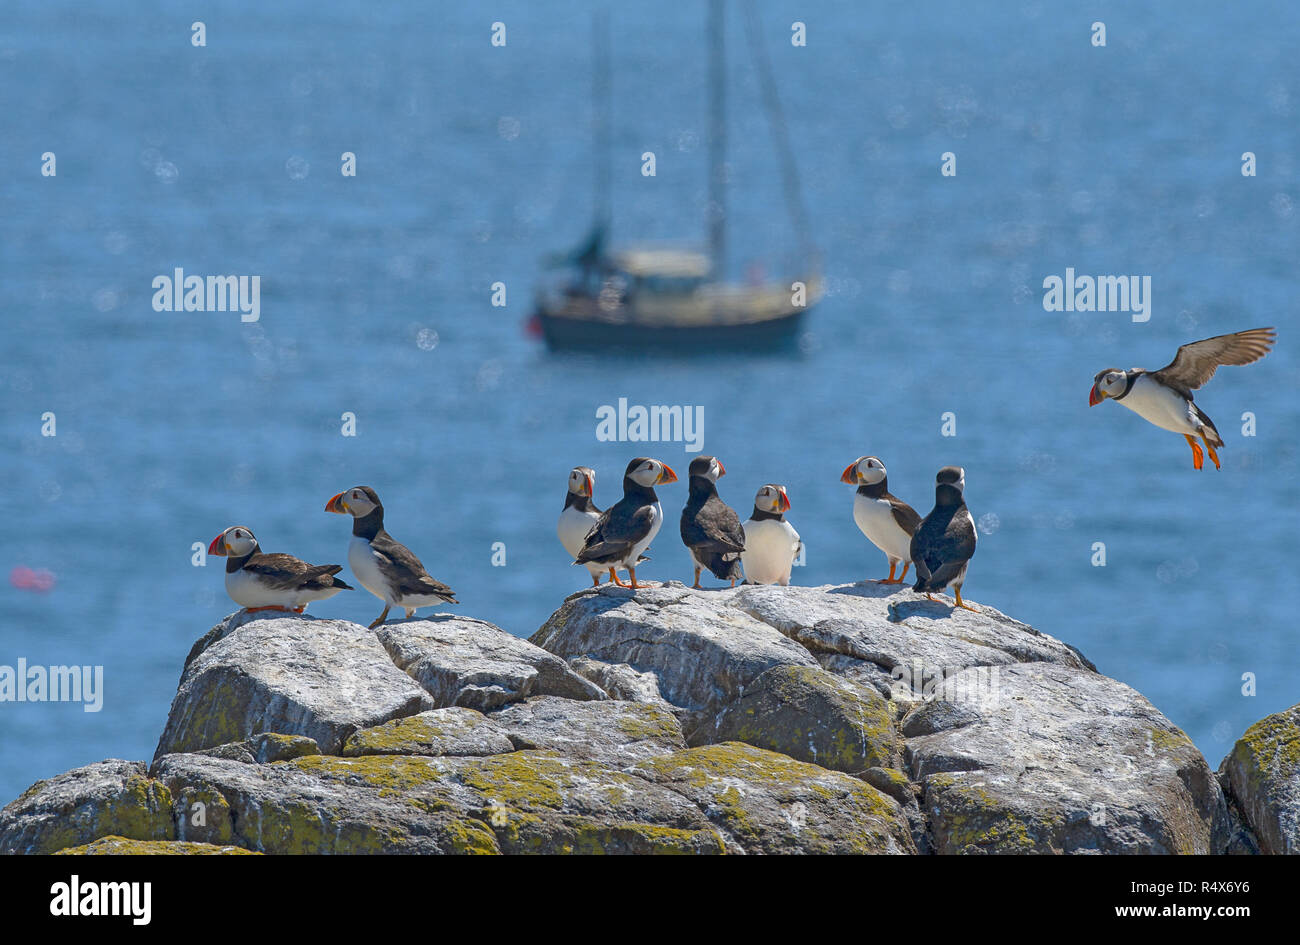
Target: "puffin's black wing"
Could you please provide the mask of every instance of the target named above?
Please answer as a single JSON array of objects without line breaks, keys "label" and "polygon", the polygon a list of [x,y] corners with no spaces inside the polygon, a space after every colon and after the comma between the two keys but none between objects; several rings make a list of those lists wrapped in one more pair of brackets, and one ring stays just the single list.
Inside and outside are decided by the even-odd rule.
[{"label": "puffin's black wing", "polygon": [[971,525],[970,516],[963,504],[933,511],[921,524],[913,537],[910,552],[918,574],[917,591],[929,588],[940,589],[959,573],[962,566],[975,554],[976,536]]},{"label": "puffin's black wing", "polygon": [[576,558],[576,563],[622,561],[630,552],[634,545],[648,535],[654,523],[654,511],[652,506],[635,503],[625,503],[622,499],[603,514],[587,537],[586,542]]},{"label": "puffin's black wing", "polygon": [[1275,328],[1268,327],[1217,336],[1181,346],[1173,362],[1165,367],[1152,373],[1152,377],[1171,387],[1187,394],[1201,387],[1213,376],[1220,365],[1234,366],[1250,364],[1264,357],[1269,351],[1276,338]]},{"label": "puffin's black wing", "polygon": [[352,589],[347,585],[331,576],[342,570],[342,565],[311,565],[291,555],[280,553],[254,555],[243,565],[243,570],[254,574],[267,586],[275,589],[324,588],[334,586]]},{"label": "puffin's black wing", "polygon": [[715,494],[709,496],[703,504],[694,509],[689,503],[683,510],[680,526],[683,541],[714,576],[721,580],[738,579],[742,573],[738,556],[744,549],[744,530],[737,513]]},{"label": "puffin's black wing", "polygon": [[914,535],[922,520],[921,516],[909,505],[891,494],[887,494],[886,497],[890,504],[892,514],[898,525],[909,535]]},{"label": "puffin's black wing", "polygon": [[416,555],[382,530],[369,543],[376,556],[376,561],[380,571],[395,590],[402,595],[432,595],[444,598],[447,602],[456,603],[452,589],[430,576]]},{"label": "puffin's black wing", "polygon": [[680,526],[682,540],[689,547],[703,553],[737,553],[743,551],[745,539],[743,527],[737,513],[718,497],[710,496],[695,512],[688,506],[683,510]]}]

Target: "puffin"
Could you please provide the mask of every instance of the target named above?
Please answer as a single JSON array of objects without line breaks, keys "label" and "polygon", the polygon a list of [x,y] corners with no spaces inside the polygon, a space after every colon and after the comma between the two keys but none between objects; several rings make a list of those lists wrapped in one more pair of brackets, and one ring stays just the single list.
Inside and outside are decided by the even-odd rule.
[{"label": "puffin", "polygon": [[208,555],[227,557],[225,584],[228,595],[238,604],[250,612],[276,610],[303,613],[308,603],[330,598],[342,590],[354,589],[336,576],[342,569],[342,565],[312,565],[288,554],[278,553],[268,554],[261,552],[259,544],[251,530],[244,526],[230,526],[212,540],[207,551]]},{"label": "puffin", "polygon": [[741,560],[747,583],[789,585],[793,563],[802,548],[799,534],[783,516],[791,507],[785,486],[769,482],[758,490],[750,518],[743,523],[744,543]]},{"label": "puffin", "polygon": [[693,588],[700,589],[700,573],[707,568],[719,580],[729,580],[732,587],[742,575],[740,558],[745,546],[745,533],[737,513],[719,497],[716,487],[717,479],[726,474],[725,466],[714,456],[699,456],[692,460],[688,469],[688,499],[681,514],[680,531],[683,542],[690,552],[694,567]]},{"label": "puffin", "polygon": [[373,630],[385,621],[392,606],[403,607],[408,619],[414,616],[418,608],[458,602],[451,588],[431,577],[415,554],[391,537],[384,528],[384,508],[375,491],[370,486],[356,486],[329,499],[324,510],[328,512],[353,515],[354,521],[348,552],[348,564],[361,585],[385,603],[383,611],[368,627]]},{"label": "puffin", "polygon": [[[886,554],[890,567],[889,576],[877,583],[888,584],[900,584],[904,582],[911,563],[911,541],[921,521],[920,515],[909,505],[888,491],[887,470],[883,462],[876,456],[861,456],[844,470],[840,481],[858,486],[854,501],[854,519],[861,532],[878,548]],[[903,567],[901,574],[895,578],[895,570],[900,563]]]},{"label": "puffin", "polygon": [[1106,369],[1096,373],[1089,397],[1089,406],[1094,406],[1106,399],[1113,399],[1135,412],[1154,425],[1183,435],[1192,450],[1194,470],[1202,470],[1204,455],[1197,438],[1203,442],[1216,468],[1221,468],[1216,448],[1225,445],[1212,421],[1193,401],[1192,391],[1200,388],[1212,378],[1219,366],[1247,365],[1258,361],[1268,353],[1276,338],[1275,328],[1267,327],[1216,336],[1180,346],[1172,363],[1157,371]]},{"label": "puffin", "polygon": [[[572,556],[576,557],[582,549],[587,536],[600,520],[602,512],[595,504],[593,498],[596,473],[591,467],[577,466],[570,471],[564,507],[557,523],[557,535],[565,550]],[[601,577],[607,570],[611,581],[620,586],[626,586],[617,576],[614,568],[590,561],[586,566],[593,580],[593,586],[599,586]],[[643,555],[637,563],[647,560]]]},{"label": "puffin", "polygon": [[936,474],[936,503],[934,509],[920,522],[910,542],[910,557],[916,568],[916,582],[913,587],[914,591],[930,594],[950,586],[954,587],[956,606],[973,611],[977,610],[962,601],[961,594],[969,560],[975,552],[977,537],[975,523],[964,501],[965,474],[963,467],[945,466]]},{"label": "puffin", "polygon": [[642,557],[641,552],[647,549],[659,531],[663,521],[663,511],[654,486],[678,481],[675,472],[663,462],[648,457],[636,457],[628,464],[623,480],[623,497],[601,515],[576,556],[574,564],[599,564],[604,569],[623,568],[628,570],[633,590],[649,584],[637,582],[636,568]]}]

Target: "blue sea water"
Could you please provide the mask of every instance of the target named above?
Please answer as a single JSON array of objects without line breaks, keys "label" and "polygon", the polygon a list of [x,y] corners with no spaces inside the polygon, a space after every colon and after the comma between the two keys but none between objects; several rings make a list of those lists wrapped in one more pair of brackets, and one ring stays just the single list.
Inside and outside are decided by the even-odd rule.
[{"label": "blue sea water", "polygon": [[[830,289],[789,356],[730,354],[692,360],[550,354],[522,330],[544,256],[580,242],[591,220],[591,5],[481,4],[226,3],[200,12],[161,2],[116,5],[10,0],[0,21],[0,294],[5,332],[0,362],[5,530],[0,570],[48,569],[57,583],[47,594],[0,583],[0,663],[103,665],[105,706],[0,703],[0,800],[40,778],[105,757],[150,758],[190,643],[230,610],[219,560],[194,568],[191,547],[237,522],[254,528],[265,549],[345,563],[348,522],[322,511],[332,493],[366,482],[384,497],[391,532],[459,593],[460,610],[528,636],[587,574],[570,566],[553,533],[569,466],[595,466],[599,504],[614,502],[627,459],[648,452],[684,471],[691,457],[682,443],[599,443],[596,409],[619,402],[703,406],[705,450],[726,462],[722,496],[744,512],[762,482],[785,482],[808,553],[797,584],[883,577],[887,565],[856,529],[840,471],[864,452],[885,458],[893,490],[926,512],[939,465],[965,465],[969,505],[984,527],[966,593],[1073,644],[1184,727],[1214,766],[1250,722],[1300,700],[1296,612],[1298,151],[1300,11],[1291,2],[1061,5],[1050,3],[757,3]],[[703,4],[613,4],[613,199],[616,239],[662,239],[702,234],[707,175]],[[1104,366],[1163,366],[1182,342],[1270,323],[1279,327],[1279,347],[1257,366],[1223,369],[1197,398],[1224,434],[1223,469],[1194,472],[1186,443],[1113,404],[1086,407],[1093,374]],[[731,250],[736,273],[795,249],[745,34],[733,10],[729,66]],[[173,271],[261,275],[261,316],[153,311],[151,280]],[[1043,311],[1042,279],[1066,271],[1152,277],[1152,317]],[[686,495],[684,485],[661,490],[669,518],[645,577],[689,578],[673,520]],[[315,613],[369,622],[380,605],[361,590],[313,607]],[[191,22],[206,16],[207,47],[191,46]],[[789,44],[792,20],[807,23],[807,47]],[[507,23],[507,46],[490,45],[491,21]],[[356,153],[357,177],[339,175],[341,152]],[[657,152],[657,177],[640,175],[645,150]],[[1090,44],[1092,21],[1106,22],[1107,46]],[[939,175],[945,151],[957,154],[957,177]],[[39,174],[45,151],[57,154],[57,177]],[[1240,174],[1244,151],[1257,154],[1258,176]],[[488,304],[496,281],[508,286],[504,309]],[[357,436],[339,435],[344,412],[356,414]],[[57,436],[41,436],[44,412],[56,414]],[[956,437],[940,435],[945,412],[956,414]],[[1244,413],[1256,416],[1257,436],[1242,437]],[[1106,567],[1093,567],[1094,543],[1105,542]]]}]

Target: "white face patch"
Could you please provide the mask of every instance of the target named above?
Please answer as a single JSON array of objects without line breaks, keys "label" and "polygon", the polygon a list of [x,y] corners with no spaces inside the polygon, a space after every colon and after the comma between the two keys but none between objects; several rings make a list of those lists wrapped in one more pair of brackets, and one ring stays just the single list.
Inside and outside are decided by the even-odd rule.
[{"label": "white face patch", "polygon": [[361,489],[353,488],[346,494],[345,499],[348,509],[355,517],[363,517],[375,509],[375,505]]},{"label": "white face patch", "polygon": [[234,557],[242,557],[250,553],[257,544],[256,540],[251,531],[245,528],[236,526],[226,530],[224,543],[228,554]]},{"label": "white face patch", "polygon": [[1102,391],[1111,397],[1122,395],[1127,382],[1127,377],[1125,372],[1111,372],[1103,377],[1101,385]]},{"label": "white face patch", "polygon": [[882,481],[886,478],[887,472],[884,466],[877,460],[870,459],[859,462],[858,473],[861,482],[873,485]]},{"label": "white face patch", "polygon": [[632,474],[631,478],[640,485],[644,487],[652,487],[657,481],[660,474],[660,469],[659,465],[656,461],[650,460],[645,463]]}]

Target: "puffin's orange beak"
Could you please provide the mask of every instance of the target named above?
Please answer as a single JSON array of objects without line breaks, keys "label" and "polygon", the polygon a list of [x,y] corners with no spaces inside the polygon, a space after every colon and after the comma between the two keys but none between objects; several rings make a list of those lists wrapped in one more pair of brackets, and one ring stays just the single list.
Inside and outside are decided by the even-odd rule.
[{"label": "puffin's orange beak", "polygon": [[223,542],[224,532],[212,540],[207,550],[207,554],[213,556],[226,556],[227,553]]},{"label": "puffin's orange beak", "polygon": [[586,496],[591,498],[594,494],[594,483],[592,477],[584,473]]},{"label": "puffin's orange beak", "polygon": [[340,514],[346,514],[346,509],[343,505],[342,500],[343,493],[339,493],[332,497],[327,503],[325,507],[325,511]]},{"label": "puffin's orange beak", "polygon": [[780,496],[779,507],[782,512],[790,510],[791,504],[785,489],[780,489]]},{"label": "puffin's orange beak", "polygon": [[856,484],[856,470],[857,462],[850,464],[844,471],[841,477],[841,482],[849,484]]},{"label": "puffin's orange beak", "polygon": [[726,471],[725,467],[719,459],[718,464],[719,474],[719,478],[726,475]]},{"label": "puffin's orange beak", "polygon": [[1089,406],[1094,406],[1102,402],[1103,398],[1100,393],[1098,387],[1095,383],[1090,391],[1089,400]]},{"label": "puffin's orange beak", "polygon": [[667,464],[663,464],[663,469],[657,481],[657,484],[663,484],[675,482],[679,479],[676,474]]}]

